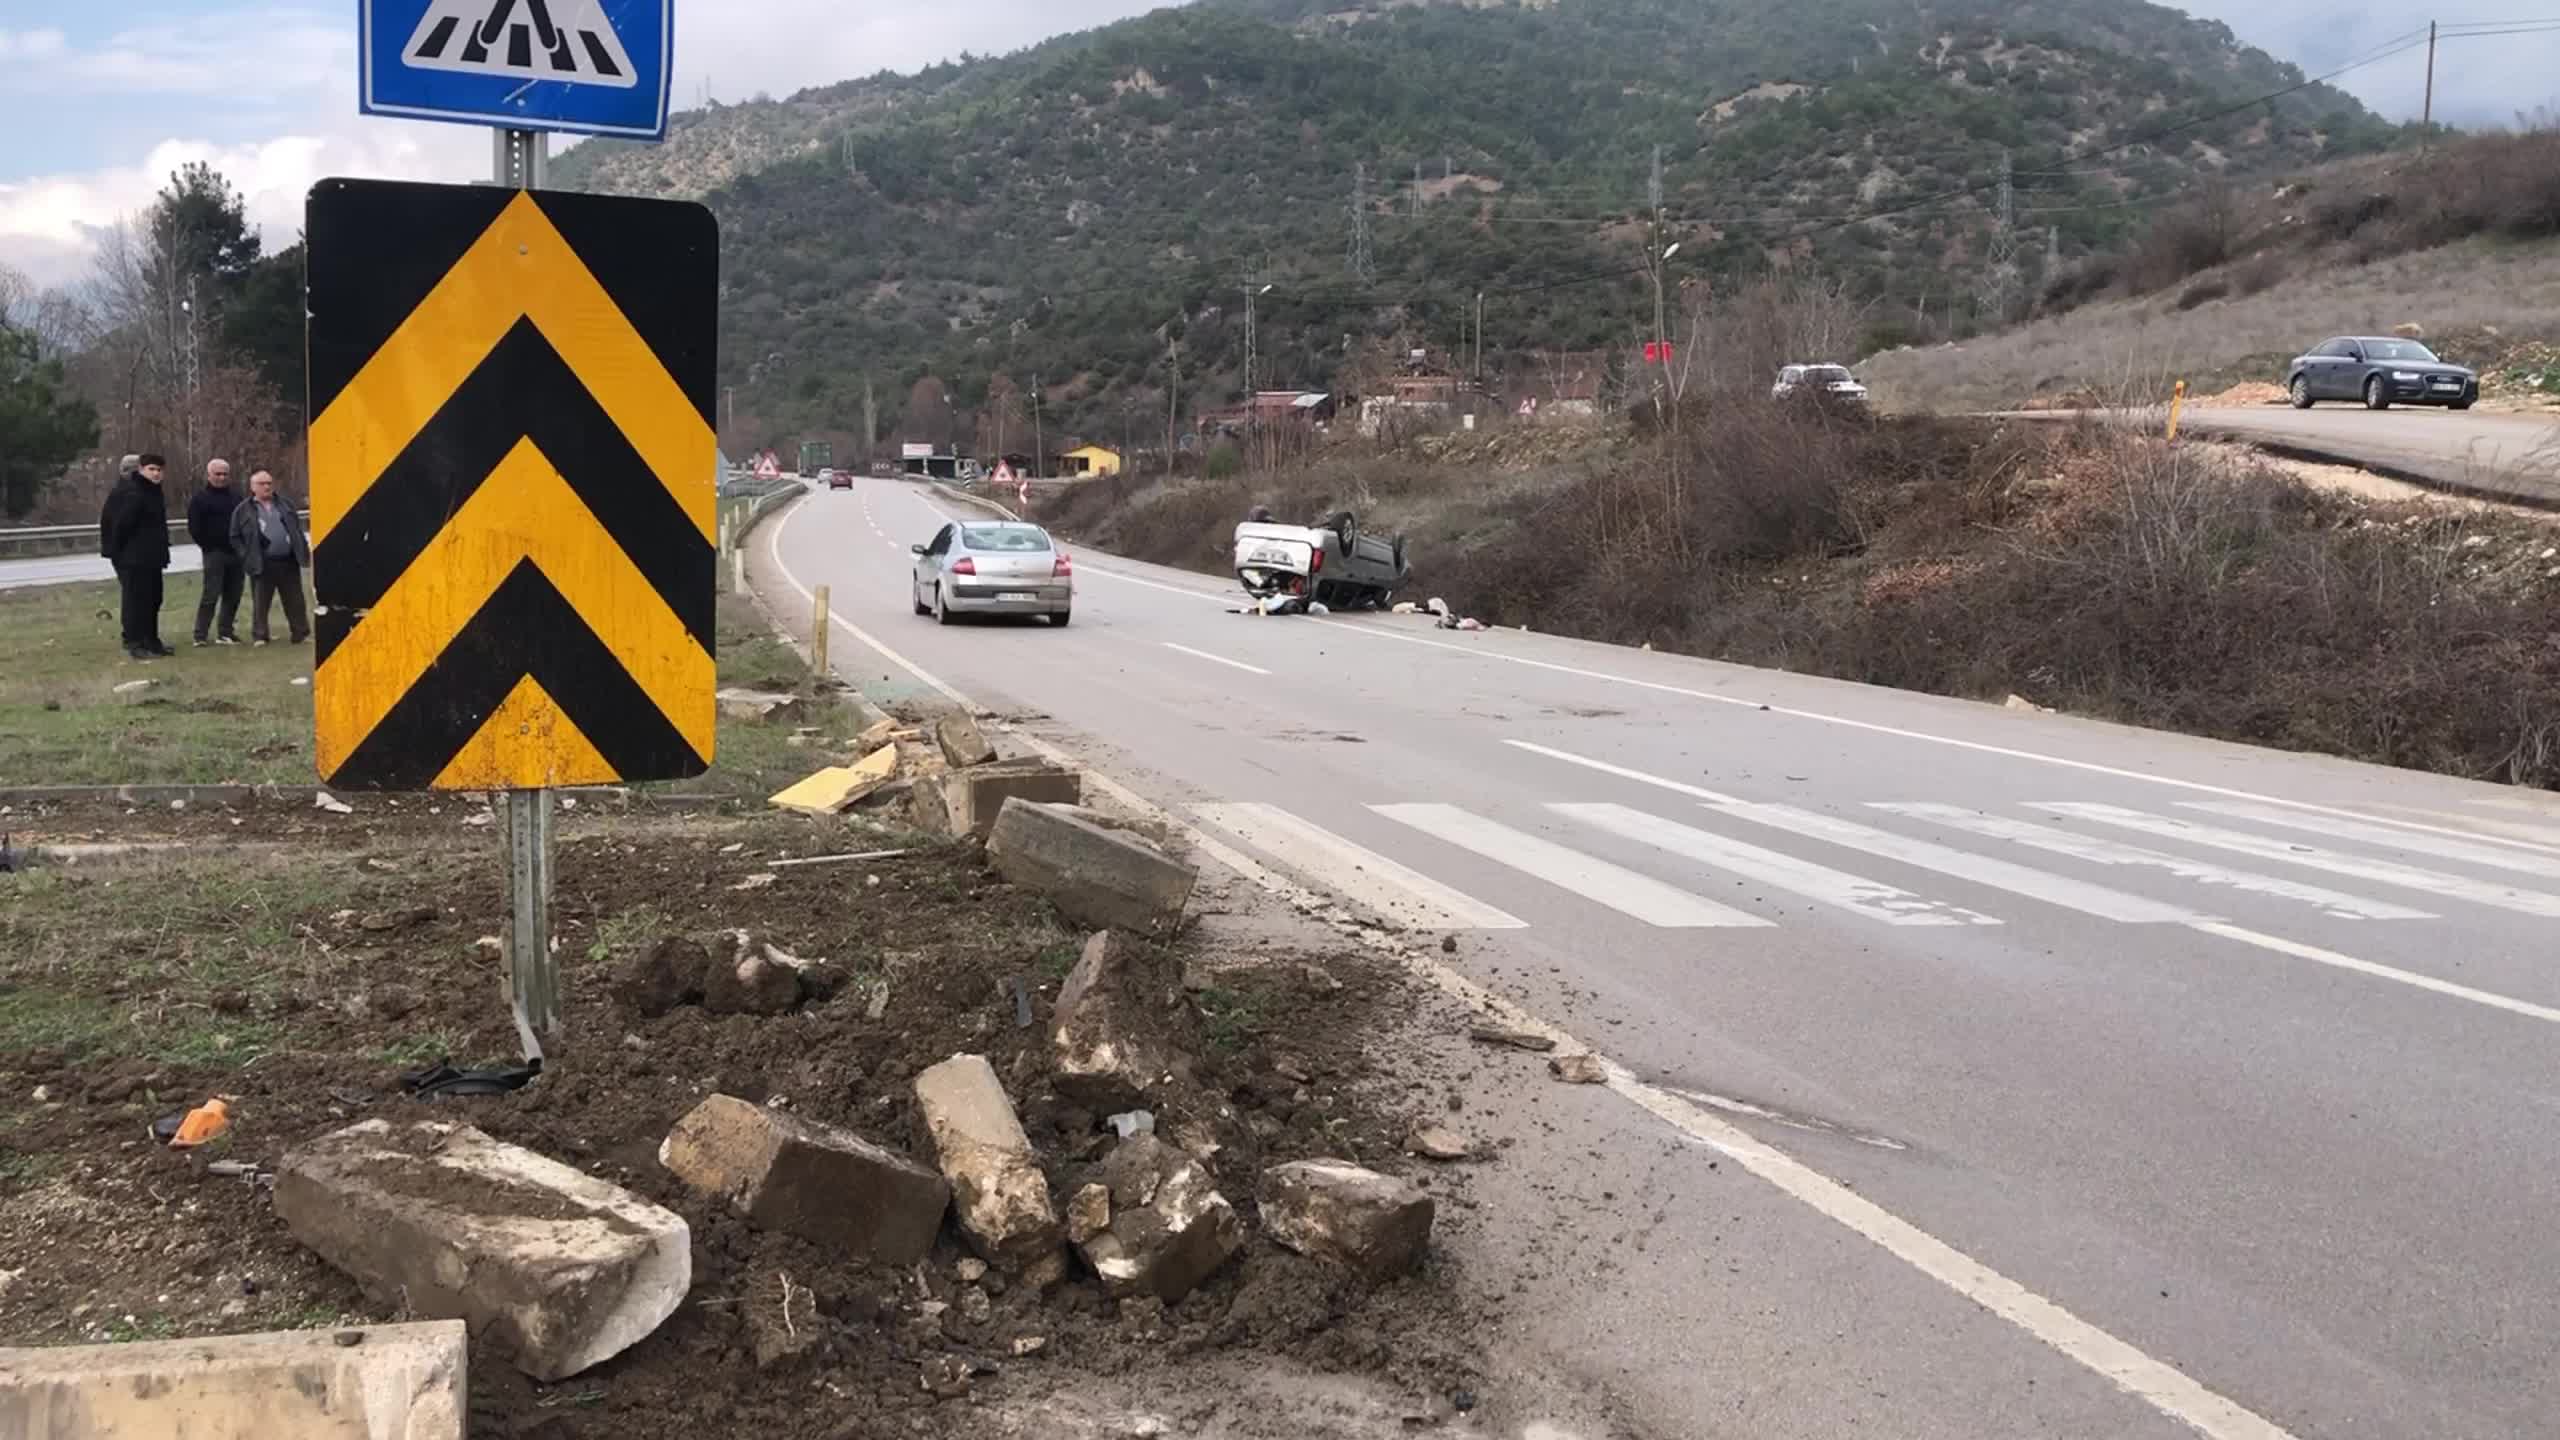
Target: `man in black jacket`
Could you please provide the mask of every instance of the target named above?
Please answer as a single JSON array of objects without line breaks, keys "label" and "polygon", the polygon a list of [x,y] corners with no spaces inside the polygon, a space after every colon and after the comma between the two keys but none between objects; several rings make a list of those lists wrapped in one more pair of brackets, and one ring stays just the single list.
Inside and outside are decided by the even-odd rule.
[{"label": "man in black jacket", "polygon": [[205,486],[188,502],[188,530],[202,557],[203,585],[194,623],[193,644],[199,648],[211,644],[236,645],[235,620],[242,593],[244,574],[239,556],[232,550],[231,529],[232,511],[242,502],[239,494],[231,485],[231,467],[227,461],[217,457],[206,464]]},{"label": "man in black jacket", "polygon": [[123,638],[129,657],[148,660],[175,654],[159,639],[158,615],[162,601],[163,573],[169,562],[166,501],[162,486],[165,463],[162,456],[146,453],[137,457],[136,469],[112,490],[101,512],[101,553],[112,562],[120,584]]}]

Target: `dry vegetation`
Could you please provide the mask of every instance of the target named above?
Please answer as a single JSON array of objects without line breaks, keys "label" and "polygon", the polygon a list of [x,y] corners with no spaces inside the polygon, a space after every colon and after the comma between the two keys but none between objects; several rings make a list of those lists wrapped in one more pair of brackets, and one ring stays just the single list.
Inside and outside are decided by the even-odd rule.
[{"label": "dry vegetation", "polygon": [[2417,324],[2450,358],[2483,369],[2492,395],[2551,388],[2548,342],[2560,338],[2560,265],[2551,243],[2560,233],[2560,133],[2470,136],[2427,156],[2403,153],[2349,162],[2287,182],[2254,188],[2214,187],[2161,214],[2128,251],[2092,258],[2057,277],[2046,291],[2041,319],[1954,347],[1897,350],[1872,357],[1861,369],[1884,403],[1902,410],[1991,409],[2087,393],[2164,393],[2173,376],[2206,393],[2249,379],[2281,381],[2282,362],[2326,336]]},{"label": "dry vegetation", "polygon": [[1331,460],[1276,474],[1082,491],[1054,521],[1107,549],[1217,571],[1231,523],[1257,500],[1291,516],[1348,505],[1413,537],[1417,587],[1487,621],[1985,700],[2013,692],[2077,713],[2245,741],[2545,787],[2560,786],[2560,532],[2539,521],[2424,502],[2379,504],[2309,487],[2284,472],[2226,452],[2175,448],[2094,424],[1852,418],[1785,409],[1733,396],[1667,434],[1540,455],[1547,443],[1474,436],[1478,451],[1518,445],[1532,452],[1489,481],[1483,453],[1445,464],[1413,454]]}]

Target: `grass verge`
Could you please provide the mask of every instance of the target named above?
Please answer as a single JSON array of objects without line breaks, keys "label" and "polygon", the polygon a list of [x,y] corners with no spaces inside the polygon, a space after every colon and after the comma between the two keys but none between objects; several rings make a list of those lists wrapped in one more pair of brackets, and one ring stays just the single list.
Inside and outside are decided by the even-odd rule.
[{"label": "grass verge", "polygon": [[[83,584],[0,591],[0,736],[0,785],[175,783],[315,784],[310,647],[181,647],[175,658],[141,663],[125,658],[117,637],[113,585]],[[718,723],[715,763],[705,775],[664,787],[673,792],[766,795],[818,764],[811,746],[839,745],[850,736],[840,706],[804,706],[805,715],[757,721],[723,714]],[[773,639],[749,602],[724,593],[716,612],[719,684],[807,693],[809,672],[789,646]],[[183,607],[193,604],[192,576],[173,577],[163,626],[184,635]],[[148,680],[148,689],[119,694],[117,685]],[[795,745],[792,738],[802,725],[818,728]]]}]

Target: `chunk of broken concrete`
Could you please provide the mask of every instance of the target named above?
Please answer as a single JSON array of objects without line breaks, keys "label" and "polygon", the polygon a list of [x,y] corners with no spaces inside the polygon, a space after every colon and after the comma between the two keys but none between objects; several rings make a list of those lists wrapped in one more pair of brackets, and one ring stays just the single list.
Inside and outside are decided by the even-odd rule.
[{"label": "chunk of broken concrete", "polygon": [[702,984],[703,1006],[715,1014],[774,1015],[788,1010],[803,998],[803,979],[800,969],[782,959],[779,952],[744,930],[723,934],[712,946]]},{"label": "chunk of broken concrete", "polygon": [[132,1343],[0,1350],[0,1434],[15,1440],[92,1440],[116,1436],[255,1436],[262,1440],[463,1440],[467,1411],[466,1326],[447,1319],[339,1332],[299,1330]]},{"label": "chunk of broken concrete", "polygon": [[1026,1272],[1054,1261],[1063,1236],[1039,1161],[994,1069],[983,1055],[961,1054],[930,1067],[917,1076],[914,1087],[940,1171],[950,1185],[957,1218],[972,1247],[992,1262]]},{"label": "chunk of broken concrete", "polygon": [[1411,1183],[1341,1160],[1319,1159],[1282,1164],[1265,1171],[1260,1210],[1266,1232],[1277,1242],[1298,1252],[1380,1274],[1402,1273],[1418,1263],[1426,1248],[1436,1209],[1434,1199]]},{"label": "chunk of broken concrete", "polygon": [[821,769],[770,797],[769,803],[778,807],[821,816],[836,814],[896,778],[898,759],[897,747],[891,743],[871,752],[854,765]]},{"label": "chunk of broken concrete", "polygon": [[935,723],[933,732],[937,745],[948,764],[956,771],[994,761],[997,753],[973,718],[964,714],[945,716]]},{"label": "chunk of broken concrete", "polygon": [[1108,930],[1091,935],[1063,984],[1055,1005],[1052,1043],[1056,1089],[1069,1098],[1097,1110],[1115,1111],[1141,1104],[1167,1074],[1168,1062],[1140,1039],[1134,1022],[1144,1002],[1131,994],[1131,941]]},{"label": "chunk of broken concrete", "polygon": [[1111,1193],[1108,1185],[1089,1183],[1079,1188],[1069,1202],[1066,1218],[1066,1233],[1070,1242],[1080,1246],[1108,1228],[1111,1222]]},{"label": "chunk of broken concrete", "polygon": [[577,1374],[644,1339],[682,1303],[690,1287],[690,1233],[683,1217],[601,1180],[466,1126],[421,1121],[398,1126],[376,1118],[332,1132],[286,1154],[278,1167],[272,1204],[297,1239],[356,1280],[375,1302],[427,1317],[464,1319],[478,1335],[493,1336],[524,1372],[546,1382]]},{"label": "chunk of broken concrete", "polygon": [[1553,1051],[1556,1042],[1548,1036],[1531,1031],[1498,1024],[1482,1023],[1470,1028],[1470,1038],[1480,1043],[1503,1046],[1539,1053]]},{"label": "chunk of broken concrete", "polygon": [[1120,1143],[1099,1167],[1100,1180],[1108,1187],[1111,1209],[1109,1226],[1078,1247],[1112,1296],[1151,1295],[1168,1304],[1177,1303],[1245,1243],[1245,1224],[1199,1163],[1151,1135],[1141,1135]]},{"label": "chunk of broken concrete", "polygon": [[656,1019],[684,1004],[701,1000],[711,957],[702,945],[683,937],[667,937],[627,963],[613,985],[613,995],[624,1006],[643,1018]]},{"label": "chunk of broken concrete", "polygon": [[732,687],[716,690],[715,699],[722,714],[733,718],[753,721],[781,718],[796,707],[799,697],[788,693]]},{"label": "chunk of broken concrete", "polygon": [[988,853],[1000,874],[1012,883],[1042,892],[1072,922],[1098,929],[1119,928],[1141,935],[1162,936],[1176,929],[1196,881],[1195,872],[1140,841],[1104,829],[1054,809],[1007,798],[988,839]]},{"label": "chunk of broken concrete", "polygon": [[848,1131],[722,1094],[713,1094],[679,1120],[660,1146],[659,1162],[693,1189],[721,1197],[737,1214],[762,1227],[787,1233],[861,1257],[897,1266],[911,1265],[930,1251],[951,1194],[939,1174]]},{"label": "chunk of broken concrete", "polygon": [[1443,1162],[1465,1160],[1472,1152],[1472,1146],[1461,1136],[1441,1126],[1423,1126],[1413,1131],[1404,1144],[1407,1153],[1426,1159]]},{"label": "chunk of broken concrete", "polygon": [[1039,761],[989,762],[966,770],[950,770],[918,784],[917,820],[924,829],[959,836],[989,837],[1007,800],[1073,805],[1082,799],[1081,772]]},{"label": "chunk of broken concrete", "polygon": [[1553,1057],[1549,1061],[1549,1071],[1553,1077],[1565,1083],[1592,1085],[1607,1083],[1608,1077],[1605,1067],[1597,1056],[1586,1052]]}]

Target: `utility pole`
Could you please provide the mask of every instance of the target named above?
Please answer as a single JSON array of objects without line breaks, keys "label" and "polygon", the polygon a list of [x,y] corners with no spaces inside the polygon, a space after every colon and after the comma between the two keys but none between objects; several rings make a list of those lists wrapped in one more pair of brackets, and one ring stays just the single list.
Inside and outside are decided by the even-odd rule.
[{"label": "utility pole", "polygon": [[1170,373],[1168,392],[1168,423],[1166,449],[1166,465],[1168,474],[1172,473],[1178,448],[1179,420],[1179,390],[1180,376],[1178,339],[1169,339],[1168,349]]},{"label": "utility pole", "polygon": [[1423,163],[1417,159],[1414,168],[1414,177],[1412,197],[1412,213],[1418,216],[1422,201]]},{"label": "utility pole", "polygon": [[1355,164],[1347,263],[1350,273],[1357,282],[1367,284],[1373,280],[1374,274],[1369,225],[1369,209],[1366,180],[1365,163]]},{"label": "utility pole", "polygon": [[1045,471],[1045,439],[1042,412],[1042,387],[1039,373],[1033,372],[1032,411],[1035,424],[1035,449],[1032,459],[1033,478],[1041,478]]},{"label": "utility pole", "polygon": [[1989,313],[1996,325],[2006,323],[2010,316],[2018,273],[2016,250],[2013,161],[2009,151],[2002,149],[1995,202],[1996,218],[1988,256],[1988,265],[1979,294],[1981,309]]},{"label": "utility pole", "polygon": [[1656,352],[1663,382],[1667,382],[1670,370],[1667,317],[1663,269],[1666,257],[1661,145],[1657,143],[1652,150],[1647,194],[1651,215],[1646,256],[1646,267],[1654,294]]},{"label": "utility pole", "polygon": [[724,428],[734,432],[734,384],[725,387],[725,413]]},{"label": "utility pole", "polygon": [[872,379],[867,372],[863,380],[863,394],[862,403],[864,424],[863,447],[863,462],[867,473],[873,450],[877,444],[877,409]]},{"label": "utility pole", "polygon": [[1484,292],[1480,290],[1475,295],[1473,375],[1480,390],[1482,382],[1483,337],[1484,315]]},{"label": "utility pole", "polygon": [[2428,39],[2424,96],[2422,110],[2421,153],[2425,154],[2431,136],[2432,122],[2432,97],[2437,39],[2437,23],[2431,20],[2428,29]]}]

